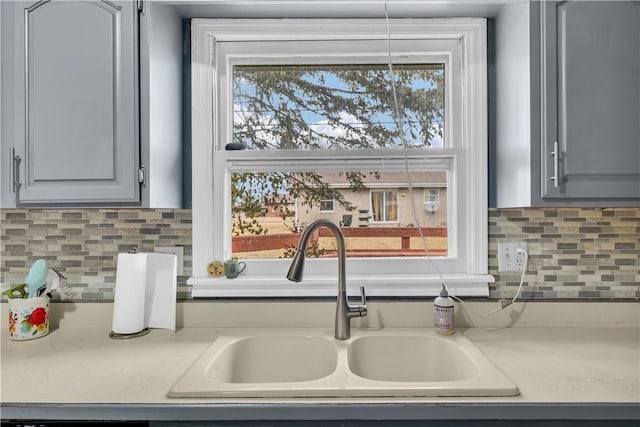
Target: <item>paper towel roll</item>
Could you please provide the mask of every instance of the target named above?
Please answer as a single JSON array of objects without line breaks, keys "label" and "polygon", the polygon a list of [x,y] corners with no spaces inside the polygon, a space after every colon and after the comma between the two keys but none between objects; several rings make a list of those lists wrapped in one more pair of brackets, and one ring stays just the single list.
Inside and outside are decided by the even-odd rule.
[{"label": "paper towel roll", "polygon": [[146,254],[126,254],[122,253],[118,255],[117,264],[112,331],[119,334],[130,334],[139,332],[144,330],[146,281],[146,267],[147,265]]},{"label": "paper towel roll", "polygon": [[118,255],[113,313],[112,332],[118,334],[132,334],[137,333],[148,327],[170,329],[175,331],[176,307],[176,283],[177,260],[175,255],[160,253],[140,253],[134,254],[122,253]]}]

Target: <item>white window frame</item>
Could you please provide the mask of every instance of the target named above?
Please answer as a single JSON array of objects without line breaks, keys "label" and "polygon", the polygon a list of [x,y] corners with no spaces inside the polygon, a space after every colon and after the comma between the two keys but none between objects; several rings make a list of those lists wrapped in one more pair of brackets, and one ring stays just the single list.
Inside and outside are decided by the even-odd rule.
[{"label": "white window frame", "polygon": [[[380,188],[378,189],[371,189],[369,194],[370,206],[370,223],[375,224],[398,224],[400,216],[400,210],[399,201],[400,203],[399,190],[396,188]],[[380,221],[375,220],[375,213],[373,201],[373,192],[378,192],[385,193],[390,192],[396,194],[396,204],[397,202],[396,211],[396,220],[389,220],[385,218],[384,220]],[[386,202],[386,196],[385,199]]]},{"label": "white window frame", "polygon": [[[230,182],[230,170],[279,170],[277,165],[295,164],[297,168],[317,169],[318,159],[329,159],[336,153],[261,151],[262,163],[250,152],[221,150],[219,145],[230,138],[231,87],[219,87],[218,83],[235,63],[243,63],[243,58],[251,58],[252,53],[242,48],[261,41],[275,52],[260,52],[263,63],[276,62],[286,54],[276,50],[280,42],[296,42],[293,46],[314,45],[320,49],[331,49],[331,54],[353,57],[353,52],[341,49],[340,40],[352,45],[379,46],[373,51],[364,52],[368,56],[387,57],[387,36],[391,33],[391,55],[395,63],[408,55],[425,55],[419,46],[459,46],[437,52],[429,50],[426,55],[436,55],[457,66],[449,66],[447,78],[456,81],[446,93],[445,125],[446,148],[429,148],[428,156],[420,149],[390,151],[384,163],[402,165],[406,156],[417,171],[429,167],[451,171],[447,182],[449,206],[447,210],[450,242],[455,242],[447,257],[433,258],[452,292],[461,296],[488,296],[488,283],[494,280],[487,272],[487,99],[486,76],[486,20],[477,18],[465,19],[403,19],[387,21],[378,19],[192,20],[192,165],[193,169],[192,200],[193,250],[192,277],[188,280],[194,297],[287,297],[336,296],[337,268],[335,259],[309,259],[302,284],[288,282],[285,277],[290,260],[247,260],[248,274],[232,280],[207,277],[206,265],[212,261],[226,259],[230,254],[230,197],[225,195]],[[371,259],[347,259],[347,284],[349,294],[357,294],[359,285],[365,285],[369,296],[437,296],[441,286],[441,279],[424,257]],[[370,160],[372,152],[357,152],[342,153],[351,167],[373,170],[380,165]],[[289,59],[308,63],[310,57],[290,50]],[[397,46],[409,46],[409,51],[393,48]]]}]

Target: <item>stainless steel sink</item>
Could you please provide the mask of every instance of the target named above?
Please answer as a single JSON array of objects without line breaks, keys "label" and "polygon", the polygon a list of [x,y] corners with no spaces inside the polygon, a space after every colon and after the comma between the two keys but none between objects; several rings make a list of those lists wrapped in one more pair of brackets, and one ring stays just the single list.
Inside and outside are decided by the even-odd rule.
[{"label": "stainless steel sink", "polygon": [[435,396],[513,396],[519,394],[518,388],[497,368],[460,332],[448,337],[439,336],[433,330],[411,329],[353,330],[350,340],[335,340],[327,330],[266,329],[253,331],[248,335],[221,336],[205,351],[178,381],[169,393],[170,397],[368,397]]}]

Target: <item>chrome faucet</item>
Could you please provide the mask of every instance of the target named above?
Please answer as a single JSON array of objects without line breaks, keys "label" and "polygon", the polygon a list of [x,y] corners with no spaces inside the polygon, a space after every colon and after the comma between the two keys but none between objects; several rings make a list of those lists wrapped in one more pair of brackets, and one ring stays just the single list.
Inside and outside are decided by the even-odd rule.
[{"label": "chrome faucet", "polygon": [[301,282],[303,274],[305,254],[305,249],[311,236],[315,230],[321,227],[326,227],[332,231],[337,241],[338,247],[338,290],[335,320],[335,338],[341,340],[345,340],[350,338],[350,319],[353,317],[363,317],[367,315],[366,297],[363,285],[360,289],[361,291],[361,304],[353,306],[349,304],[346,289],[346,278],[345,265],[346,256],[344,236],[340,228],[334,223],[326,219],[318,219],[309,225],[301,235],[297,250],[293,258],[291,265],[287,274],[288,279],[295,282]]}]

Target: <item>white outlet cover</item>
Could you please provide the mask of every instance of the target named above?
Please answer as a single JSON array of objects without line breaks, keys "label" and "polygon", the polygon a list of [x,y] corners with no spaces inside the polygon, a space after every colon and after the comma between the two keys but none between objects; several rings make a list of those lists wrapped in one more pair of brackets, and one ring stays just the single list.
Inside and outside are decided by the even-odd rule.
[{"label": "white outlet cover", "polygon": [[180,246],[173,247],[154,247],[154,253],[164,253],[175,254],[177,257],[177,275],[179,276],[184,274],[184,268],[183,270],[184,260],[184,247]]},{"label": "white outlet cover", "polygon": [[513,243],[509,242],[510,243],[498,243],[498,251],[497,255],[498,261],[498,271],[503,272],[516,271],[523,271],[525,267],[525,258],[523,254],[517,252],[517,249],[521,249],[528,252],[527,243],[525,242],[517,242]]}]

